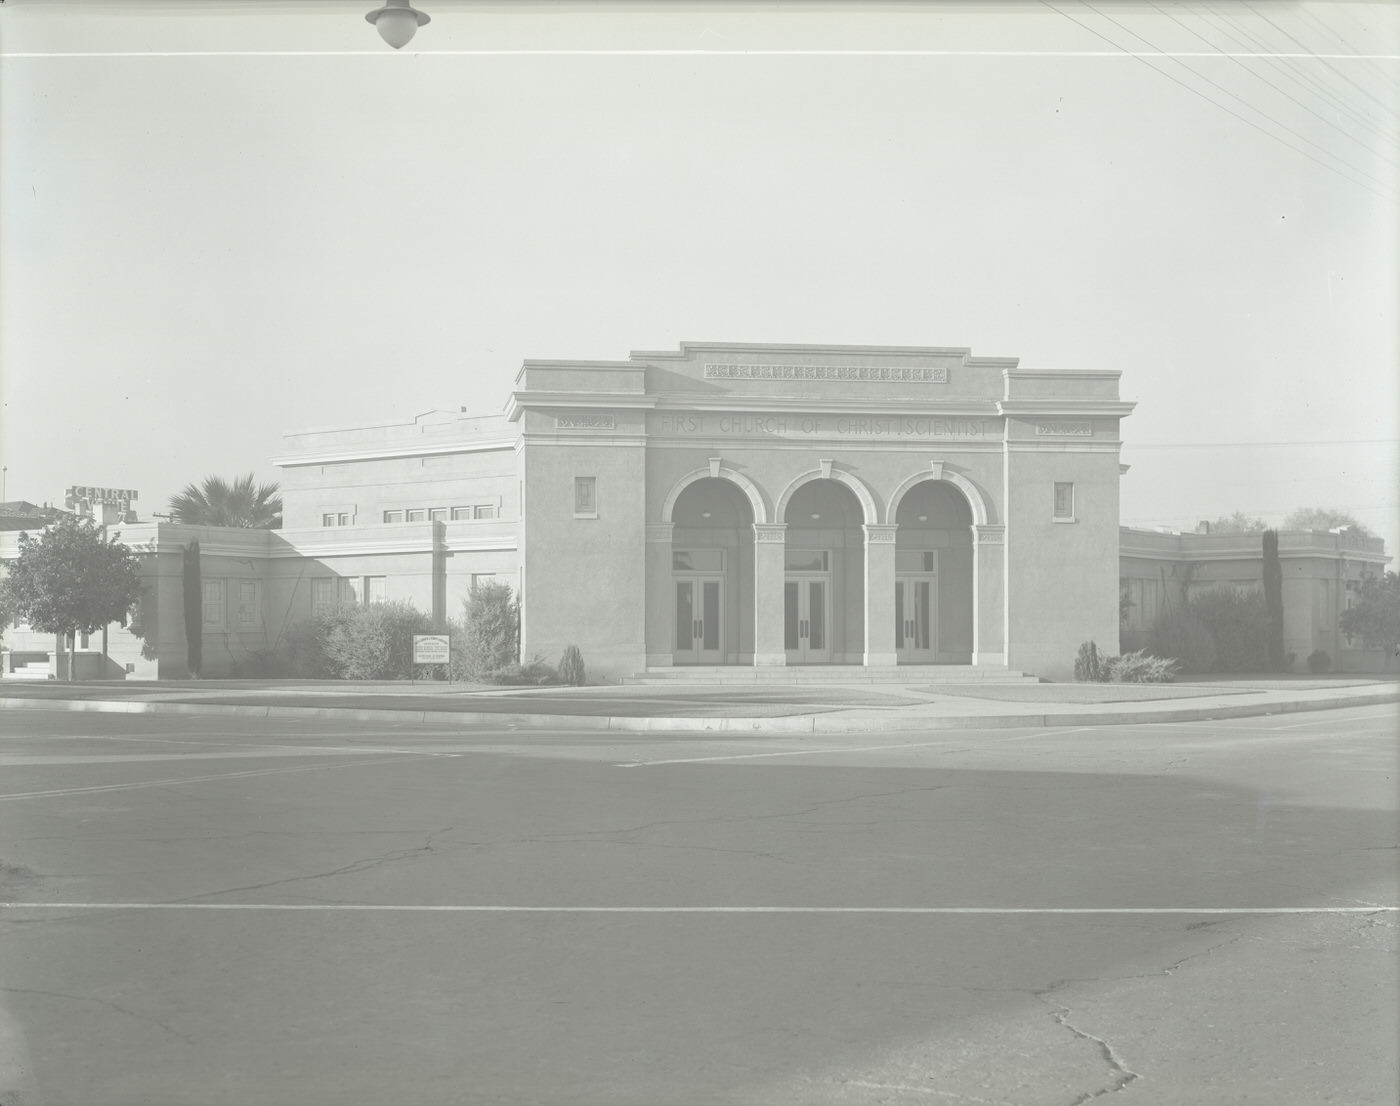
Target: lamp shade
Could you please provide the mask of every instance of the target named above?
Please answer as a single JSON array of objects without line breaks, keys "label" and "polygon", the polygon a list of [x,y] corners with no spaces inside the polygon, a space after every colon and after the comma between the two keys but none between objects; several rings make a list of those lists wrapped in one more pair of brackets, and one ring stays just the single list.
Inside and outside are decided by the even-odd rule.
[{"label": "lamp shade", "polygon": [[386,0],[385,6],[365,14],[366,21],[375,24],[383,40],[395,49],[401,48],[412,39],[418,27],[429,22],[430,16],[413,8],[408,0]]}]

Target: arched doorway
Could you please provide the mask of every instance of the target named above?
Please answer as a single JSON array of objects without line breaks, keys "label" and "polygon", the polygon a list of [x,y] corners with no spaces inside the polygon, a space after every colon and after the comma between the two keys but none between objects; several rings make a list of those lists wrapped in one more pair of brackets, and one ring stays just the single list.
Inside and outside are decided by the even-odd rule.
[{"label": "arched doorway", "polygon": [[895,647],[900,664],[971,663],[973,648],[974,593],[973,572],[972,510],[966,497],[951,484],[930,478],[911,486],[900,499],[896,511]]},{"label": "arched doorway", "polygon": [[793,490],[780,521],[786,523],[784,561],[784,649],[788,665],[861,663],[864,640],[864,545],[862,527],[865,520],[861,503],[850,488],[835,479],[816,478]]},{"label": "arched doorway", "polygon": [[751,662],[753,654],[754,565],[753,548],[753,509],[744,491],[728,479],[709,477],[690,482],[677,497],[672,511],[670,604],[673,615],[671,645],[674,664],[734,664]]}]

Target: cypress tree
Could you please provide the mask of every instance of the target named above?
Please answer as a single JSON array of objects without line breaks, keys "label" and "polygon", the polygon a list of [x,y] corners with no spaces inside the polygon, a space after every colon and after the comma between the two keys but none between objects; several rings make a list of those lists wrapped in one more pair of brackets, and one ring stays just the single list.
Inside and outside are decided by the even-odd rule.
[{"label": "cypress tree", "polygon": [[1284,667],[1284,639],[1281,564],[1278,549],[1278,532],[1270,528],[1262,534],[1263,564],[1263,587],[1267,616],[1267,647],[1270,666],[1273,671],[1281,671]]},{"label": "cypress tree", "polygon": [[199,541],[187,543],[183,550],[182,586],[184,627],[187,646],[187,668],[192,678],[199,678],[202,670],[202,590]]}]

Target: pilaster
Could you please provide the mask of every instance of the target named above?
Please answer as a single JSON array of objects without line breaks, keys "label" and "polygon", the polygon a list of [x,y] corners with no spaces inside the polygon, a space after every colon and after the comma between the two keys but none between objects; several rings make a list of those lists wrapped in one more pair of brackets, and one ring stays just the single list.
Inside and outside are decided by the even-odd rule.
[{"label": "pilaster", "polygon": [[1005,525],[982,524],[973,526],[974,546],[974,628],[972,663],[976,665],[1001,666],[1007,663],[1007,652],[1004,637],[1005,617]]},{"label": "pilaster", "polygon": [[755,617],[754,666],[782,666],[786,664],[784,636],[785,614],[785,570],[786,524],[754,523],[754,613]]},{"label": "pilaster", "polygon": [[865,524],[863,528],[865,538],[864,661],[865,666],[892,666],[898,663],[895,635],[896,546],[897,524]]}]

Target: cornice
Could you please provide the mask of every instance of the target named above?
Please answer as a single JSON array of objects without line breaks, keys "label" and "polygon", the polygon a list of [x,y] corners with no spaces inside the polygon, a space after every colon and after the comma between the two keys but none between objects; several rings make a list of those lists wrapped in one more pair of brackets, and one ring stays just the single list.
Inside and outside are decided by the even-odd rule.
[{"label": "cornice", "polygon": [[667,393],[654,396],[656,410],[678,409],[710,413],[728,413],[736,411],[769,411],[853,414],[879,416],[953,415],[986,418],[1000,418],[999,400],[956,397],[945,399],[931,399],[923,397],[868,398],[846,394],[827,396],[769,396],[746,393],[717,396],[688,393]]},{"label": "cornice", "polygon": [[997,404],[998,412],[1004,416],[1025,419],[1050,416],[1057,417],[1109,418],[1127,416],[1136,408],[1136,402],[1111,400],[1027,398],[1012,400],[999,400]]},{"label": "cornice", "polygon": [[469,442],[461,441],[428,445],[419,443],[366,449],[349,449],[274,458],[271,463],[279,467],[294,467],[452,454],[498,451],[515,448],[516,438]]},{"label": "cornice", "polygon": [[[681,342],[678,351],[632,351],[630,357],[635,360],[688,360],[693,353],[788,353],[806,355],[842,355],[940,357],[955,357],[966,358],[971,352],[970,347],[929,347],[862,345],[823,345],[792,343],[696,342]],[[988,359],[983,360],[1008,360],[1015,364],[1015,359]]]},{"label": "cornice", "polygon": [[601,392],[537,391],[522,388],[511,393],[506,406],[507,421],[517,422],[526,409],[549,410],[563,408],[649,409],[656,406],[656,397],[636,392],[616,393]]},{"label": "cornice", "polygon": [[1067,437],[1054,439],[1020,439],[1008,438],[1004,443],[1007,453],[1106,453],[1117,454],[1123,444],[1118,440],[1113,440]]}]

